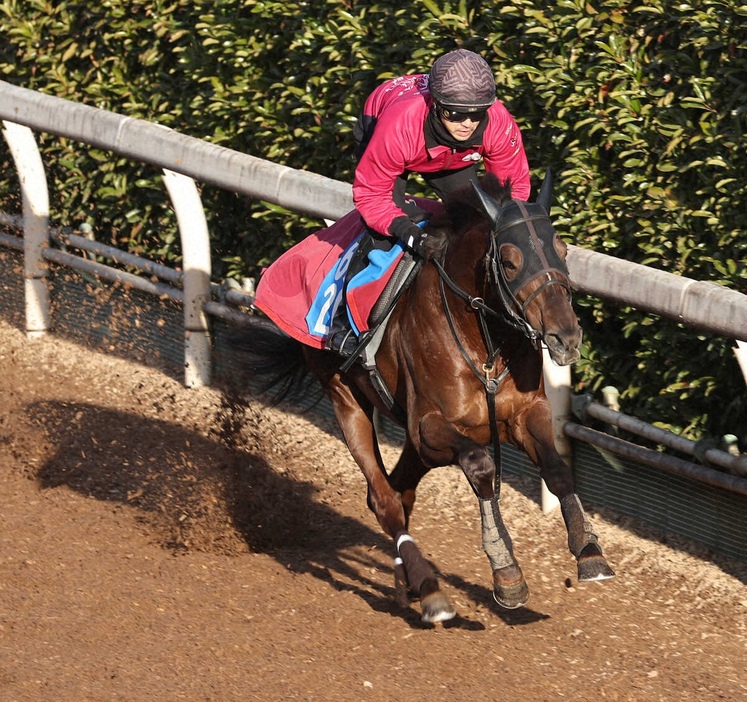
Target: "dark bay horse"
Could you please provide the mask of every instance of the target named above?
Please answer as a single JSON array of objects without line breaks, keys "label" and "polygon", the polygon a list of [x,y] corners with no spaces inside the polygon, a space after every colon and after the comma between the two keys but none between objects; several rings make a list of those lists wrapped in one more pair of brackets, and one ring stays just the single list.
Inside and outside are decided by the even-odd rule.
[{"label": "dark bay horse", "polygon": [[[425,264],[392,312],[376,357],[377,368],[395,406],[383,400],[366,370],[355,364],[343,373],[339,355],[307,347],[285,335],[268,320],[256,317],[239,348],[249,371],[266,378],[286,395],[304,387],[296,381],[310,370],[330,399],[349,450],[368,481],[368,505],[396,546],[395,577],[399,597],[408,590],[420,599],[422,619],[429,623],[448,619],[455,614],[433,571],[407,530],[419,482],[432,467],[459,465],[479,501],[483,544],[492,569],[494,598],[506,609],[525,605],[529,592],[500,512],[500,474],[487,448],[492,443],[499,457],[499,439],[521,448],[538,467],[549,489],[560,499],[570,550],[577,559],[578,577],[582,582],[614,577],[575,492],[573,474],[554,447],[550,407],[543,388],[541,340],[555,363],[566,365],[578,359],[581,330],[571,304],[565,246],[550,222],[551,183],[548,174],[535,203],[510,200],[510,190],[491,175],[448,199],[426,228],[430,236],[447,237],[447,249],[440,259]],[[375,409],[404,427],[406,436],[401,456],[390,474],[382,463],[374,422]]]}]

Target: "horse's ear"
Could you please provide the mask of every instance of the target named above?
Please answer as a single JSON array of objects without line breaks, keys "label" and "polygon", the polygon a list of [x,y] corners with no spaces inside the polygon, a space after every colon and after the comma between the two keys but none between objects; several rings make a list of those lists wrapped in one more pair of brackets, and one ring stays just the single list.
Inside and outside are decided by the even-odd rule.
[{"label": "horse's ear", "polygon": [[502,207],[484,191],[480,187],[474,180],[469,180],[477,196],[482,209],[486,215],[494,225],[497,224],[502,212]]},{"label": "horse's ear", "polygon": [[549,216],[552,200],[552,174],[550,169],[548,169],[541,185],[539,194],[536,202],[543,207]]}]

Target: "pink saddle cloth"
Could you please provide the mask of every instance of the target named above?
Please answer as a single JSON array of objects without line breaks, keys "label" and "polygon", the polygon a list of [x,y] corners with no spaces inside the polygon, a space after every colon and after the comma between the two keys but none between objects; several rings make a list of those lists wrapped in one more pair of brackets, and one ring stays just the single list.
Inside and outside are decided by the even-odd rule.
[{"label": "pink saddle cloth", "polygon": [[[254,304],[285,332],[302,343],[317,348],[324,348],[333,318],[343,299],[347,300],[347,314],[352,327],[358,334],[367,330],[370,313],[383,291],[404,252],[399,242],[386,254],[370,261],[364,277],[366,281],[342,295],[348,265],[365,230],[365,225],[357,211],[353,210],[332,225],[307,237],[284,253],[263,271],[257,287]],[[417,199],[417,205],[433,213],[441,204],[433,201]]]}]

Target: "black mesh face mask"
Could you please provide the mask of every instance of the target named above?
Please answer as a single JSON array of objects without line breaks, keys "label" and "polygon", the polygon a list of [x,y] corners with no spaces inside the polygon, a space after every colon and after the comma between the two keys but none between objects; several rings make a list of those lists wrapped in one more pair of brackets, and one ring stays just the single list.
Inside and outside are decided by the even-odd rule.
[{"label": "black mesh face mask", "polygon": [[[487,194],[473,180],[472,185],[481,207],[491,224],[489,235],[489,249],[486,256],[487,278],[494,285],[503,305],[508,321],[536,338],[536,334],[527,321],[526,314],[528,307],[537,296],[550,286],[560,284],[570,299],[571,291],[568,269],[565,260],[565,245],[558,236],[548,215],[551,201],[552,180],[549,171],[542,185],[537,201],[532,203],[516,200],[500,203]],[[526,298],[520,301],[522,289],[539,278],[544,278]]]},{"label": "black mesh face mask", "polygon": [[[492,281],[496,286],[510,317],[514,318],[517,323],[526,321],[526,310],[534,299],[549,285],[562,285],[570,293],[567,265],[556,243],[560,241],[544,208],[534,203],[512,201],[503,207],[490,235],[491,239],[488,264]],[[511,260],[516,260],[517,251],[520,258],[518,267],[507,271],[502,259],[506,247],[511,247],[515,250]],[[544,276],[545,280],[527,299],[520,301],[521,291],[534,280]],[[553,271],[560,273],[563,277],[559,279]]]},{"label": "black mesh face mask", "polygon": [[513,296],[517,296],[521,289],[536,278],[552,270],[557,270],[567,276],[568,272],[567,265],[555,244],[557,236],[551,222],[543,210],[535,204],[513,201],[506,206],[496,228],[492,233],[497,251],[497,257],[500,262],[501,249],[505,246],[514,246],[521,254],[521,265],[518,272],[510,276],[510,280],[503,274],[506,284]]}]

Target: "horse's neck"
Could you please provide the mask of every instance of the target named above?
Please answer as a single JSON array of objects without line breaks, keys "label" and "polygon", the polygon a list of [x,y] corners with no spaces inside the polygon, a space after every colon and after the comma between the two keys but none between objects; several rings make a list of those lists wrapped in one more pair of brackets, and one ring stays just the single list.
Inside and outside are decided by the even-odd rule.
[{"label": "horse's neck", "polygon": [[473,297],[483,297],[488,293],[487,262],[487,243],[488,235],[483,227],[478,226],[462,234],[447,251],[444,269],[449,276],[464,292]]}]

